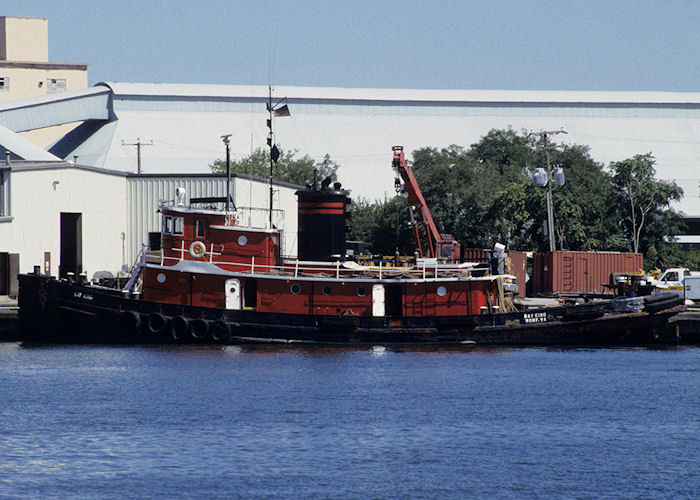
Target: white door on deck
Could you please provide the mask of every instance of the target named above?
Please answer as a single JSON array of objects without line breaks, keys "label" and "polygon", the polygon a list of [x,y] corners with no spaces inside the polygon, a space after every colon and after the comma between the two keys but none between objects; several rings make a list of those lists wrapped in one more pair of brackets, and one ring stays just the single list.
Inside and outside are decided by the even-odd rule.
[{"label": "white door on deck", "polygon": [[385,316],[385,292],[384,285],[376,284],[372,286],[372,312],[373,316],[377,317],[381,317]]},{"label": "white door on deck", "polygon": [[241,309],[241,290],[240,281],[237,279],[228,279],[225,283],[226,309],[239,310]]}]

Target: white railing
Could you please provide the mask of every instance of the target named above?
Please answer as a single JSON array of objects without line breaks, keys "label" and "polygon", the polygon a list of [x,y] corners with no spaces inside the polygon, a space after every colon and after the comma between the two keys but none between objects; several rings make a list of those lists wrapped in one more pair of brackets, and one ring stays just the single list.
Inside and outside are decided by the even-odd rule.
[{"label": "white railing", "polygon": [[180,253],[181,257],[165,257],[162,252],[156,255],[150,252],[149,257],[153,260],[159,259],[161,265],[173,265],[179,262],[200,262],[204,260],[222,269],[237,272],[253,274],[272,274],[283,275],[291,277],[314,276],[338,279],[386,279],[399,278],[426,281],[431,281],[447,278],[461,278],[472,277],[473,267],[462,267],[443,264],[421,262],[419,266],[407,267],[396,267],[388,265],[381,261],[376,265],[344,267],[342,261],[336,261],[325,263],[308,263],[293,261],[280,265],[268,265],[262,263],[252,255],[250,263],[214,260],[221,253],[206,251],[202,259],[192,260],[184,258],[186,250],[183,243],[183,248],[172,248],[173,251]]},{"label": "white railing", "polygon": [[[265,228],[269,228],[270,216],[269,218],[270,208],[244,207],[237,207],[237,215],[238,225],[242,227]],[[284,210],[278,209],[272,209],[272,223],[275,228],[284,230],[285,222],[285,214]]]}]

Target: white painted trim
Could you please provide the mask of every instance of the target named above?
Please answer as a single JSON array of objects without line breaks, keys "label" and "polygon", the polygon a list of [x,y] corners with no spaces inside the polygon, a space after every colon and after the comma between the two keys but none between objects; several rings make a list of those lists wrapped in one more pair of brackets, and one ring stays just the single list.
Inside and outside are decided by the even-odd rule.
[{"label": "white painted trim", "polygon": [[[174,271],[239,277],[244,278],[258,278],[291,281],[340,282],[365,283],[405,283],[409,284],[418,283],[436,283],[466,281],[495,281],[499,276],[467,277],[450,277],[440,278],[428,277],[424,279],[396,278],[346,277],[337,278],[333,276],[295,276],[287,274],[252,273],[248,271],[227,271],[220,268],[217,264],[213,263],[189,260],[182,260],[172,266],[149,263],[145,265],[151,269],[174,270]],[[244,266],[242,264],[228,263],[230,265]]]}]

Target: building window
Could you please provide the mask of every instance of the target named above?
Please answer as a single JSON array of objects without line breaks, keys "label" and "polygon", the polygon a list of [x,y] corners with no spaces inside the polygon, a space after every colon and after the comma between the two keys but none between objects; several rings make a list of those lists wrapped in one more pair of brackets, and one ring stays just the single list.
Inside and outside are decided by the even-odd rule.
[{"label": "building window", "polygon": [[6,206],[6,201],[8,197],[5,192],[9,184],[5,178],[5,172],[0,171],[0,218],[8,215]]},{"label": "building window", "polygon": [[0,91],[7,90],[9,90],[9,77],[0,77]]},{"label": "building window", "polygon": [[11,171],[8,169],[4,169],[0,168],[0,222],[12,221],[11,204]]},{"label": "building window", "polygon": [[183,235],[184,231],[184,218],[180,217],[174,217],[173,220],[173,234],[176,235]]},{"label": "building window", "polygon": [[47,93],[57,93],[66,91],[66,79],[48,79],[47,84]]}]

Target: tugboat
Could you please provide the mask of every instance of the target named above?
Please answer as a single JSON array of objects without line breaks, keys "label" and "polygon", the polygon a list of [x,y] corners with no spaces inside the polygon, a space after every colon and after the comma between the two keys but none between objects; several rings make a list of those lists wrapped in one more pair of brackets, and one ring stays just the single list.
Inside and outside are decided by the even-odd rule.
[{"label": "tugboat", "polygon": [[283,258],[281,249],[282,233],[270,223],[266,228],[242,225],[228,198],[191,198],[187,204],[186,193],[179,191],[176,201],[161,202],[161,250],[144,253],[128,285],[121,291],[74,279],[60,279],[38,274],[20,275],[19,307],[22,340],[29,342],[90,343],[126,344],[195,343],[231,344],[269,342],[294,343],[375,344],[572,345],[638,345],[680,342],[677,334],[666,328],[668,319],[683,309],[682,300],[675,294],[617,298],[581,304],[518,310],[511,295],[512,276],[486,273],[472,263],[459,263],[459,245],[449,234],[439,234],[400,146],[393,147],[393,163],[406,183],[409,204],[417,210],[428,234],[426,254],[402,266],[397,262],[360,261],[346,256],[345,227],[350,201],[349,192],[327,178],[318,189],[315,185],[298,191],[298,258]]}]

